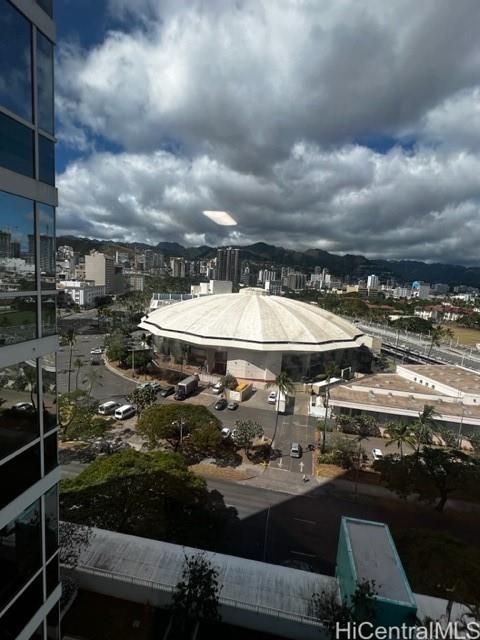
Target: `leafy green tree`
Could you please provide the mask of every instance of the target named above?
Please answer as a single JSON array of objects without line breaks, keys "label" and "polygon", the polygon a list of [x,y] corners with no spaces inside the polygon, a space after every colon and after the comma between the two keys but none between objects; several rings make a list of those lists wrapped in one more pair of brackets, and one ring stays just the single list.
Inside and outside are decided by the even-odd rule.
[{"label": "leafy green tree", "polygon": [[145,409],[138,420],[137,431],[147,438],[150,448],[158,448],[166,440],[175,451],[179,448],[182,439],[195,430],[202,429],[211,425],[219,430],[221,425],[220,421],[208,411],[207,407],[196,405],[178,405],[170,404],[166,405],[155,404]]},{"label": "leafy green tree", "polygon": [[137,387],[127,397],[128,402],[136,407],[137,414],[141,414],[146,408],[155,403],[156,397],[155,393],[151,387],[145,387],[141,388]]},{"label": "leafy green tree", "polygon": [[103,435],[108,427],[108,423],[106,419],[96,414],[98,403],[92,400],[86,391],[78,389],[72,392],[59,395],[59,416],[61,425],[65,439],[71,439],[86,440],[93,437],[98,437]]},{"label": "leafy green tree", "polygon": [[62,481],[60,497],[60,515],[62,520],[150,538],[163,540],[185,545],[210,548],[221,538],[225,524],[234,515],[234,511],[227,509],[217,495],[209,495],[204,480],[190,472],[185,457],[172,452],[157,452],[141,453],[131,449],[126,449],[112,455],[98,458],[74,479]]},{"label": "leafy green tree", "polygon": [[430,344],[428,352],[430,356],[433,346],[440,346],[442,342],[448,339],[453,339],[454,335],[452,329],[438,325],[432,328],[430,335]]},{"label": "leafy green tree", "polygon": [[188,445],[205,455],[215,455],[223,443],[224,439],[217,425],[209,424],[200,428],[194,429],[191,434]]},{"label": "leafy green tree", "polygon": [[337,624],[344,628],[350,623],[356,623],[369,622],[374,624],[376,620],[375,608],[373,602],[374,597],[378,594],[376,587],[375,581],[363,581],[358,584],[352,596],[342,601],[336,588],[327,588],[318,593],[313,594],[310,603],[310,614],[321,622],[326,628],[332,640],[337,637]]},{"label": "leafy green tree", "polygon": [[452,493],[460,491],[476,491],[480,477],[480,463],[476,458],[455,449],[449,450],[440,449],[424,446],[421,452],[399,458],[388,456],[374,463],[374,468],[380,472],[382,482],[401,497],[405,498],[415,493],[421,501],[431,503],[437,500],[435,510],[442,512],[449,497]]},{"label": "leafy green tree", "polygon": [[388,442],[386,444],[386,448],[392,445],[396,445],[401,457],[403,457],[403,449],[405,445],[415,448],[416,441],[415,434],[411,424],[404,421],[396,421],[388,424],[386,432],[389,438]]},{"label": "leafy green tree", "polygon": [[243,448],[248,458],[248,456],[254,439],[263,436],[264,432],[263,427],[253,420],[245,419],[247,420],[237,420],[235,424],[235,429],[233,437],[234,442],[239,448]]},{"label": "leafy green tree", "polygon": [[129,354],[126,345],[126,336],[124,332],[120,330],[115,330],[105,339],[106,355],[109,361],[117,361],[124,364]]},{"label": "leafy green tree", "polygon": [[[276,410],[274,432],[272,442],[275,440],[277,430],[281,395],[285,397],[295,395],[295,386],[289,374],[286,371],[282,371],[276,376],[275,380],[270,382],[265,385],[265,390],[276,386],[277,390]],[[247,454],[247,449],[245,449],[245,450]]]},{"label": "leafy green tree", "polygon": [[416,450],[419,451],[422,445],[429,445],[433,442],[433,437],[439,435],[440,433],[438,426],[434,418],[435,414],[435,408],[430,405],[425,405],[423,410],[419,414],[418,419],[412,424],[412,430],[415,440],[416,446]]},{"label": "leafy green tree", "polygon": [[222,376],[220,380],[224,387],[231,390],[235,390],[238,386],[238,382],[236,377],[229,373],[225,374],[227,375]]},{"label": "leafy green tree", "polygon": [[322,448],[321,449],[322,453],[325,453],[326,449],[326,437],[327,429],[328,411],[330,396],[330,384],[331,378],[338,374],[338,370],[335,363],[328,363],[325,368],[326,382],[327,383],[326,388],[325,399],[324,403],[325,409],[325,414],[323,428]]},{"label": "leafy green tree", "polygon": [[221,589],[218,579],[219,574],[217,569],[211,564],[204,553],[198,553],[190,556],[186,556],[182,573],[182,579],[177,585],[172,597],[172,608],[175,618],[173,629],[173,635],[169,633],[169,637],[182,639],[190,637],[196,638],[199,622],[213,622],[221,620],[218,610],[219,595]]},{"label": "leafy green tree", "polygon": [[87,394],[90,399],[92,392],[95,387],[99,386],[103,386],[101,382],[100,382],[103,378],[102,374],[93,367],[89,367],[85,376],[84,381],[83,379],[84,384],[88,384],[88,389]]},{"label": "leafy green tree", "polygon": [[75,329],[68,329],[65,333],[61,335],[60,340],[61,346],[69,346],[69,357],[68,380],[68,393],[72,392],[71,391],[71,379],[72,365],[73,349],[76,343],[76,333]]}]

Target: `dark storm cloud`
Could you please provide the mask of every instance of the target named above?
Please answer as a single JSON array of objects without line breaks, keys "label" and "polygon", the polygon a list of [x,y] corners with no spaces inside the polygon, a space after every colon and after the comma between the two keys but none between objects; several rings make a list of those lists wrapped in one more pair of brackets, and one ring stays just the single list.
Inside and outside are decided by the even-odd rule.
[{"label": "dark storm cloud", "polygon": [[[102,44],[89,52],[61,45],[58,100],[63,140],[92,154],[70,165],[59,179],[61,206],[58,219],[63,229],[91,235],[152,241],[175,240],[188,244],[264,240],[290,246],[319,246],[330,250],[459,261],[478,261],[474,244],[480,240],[479,214],[480,84],[480,4],[475,0],[376,1],[294,2],[156,2],[137,0],[135,28],[109,33]],[[396,147],[384,156],[351,141],[374,135],[407,136],[417,141],[410,152]],[[241,225],[228,236],[200,214],[202,208],[232,209]],[[94,153],[91,141],[93,134],[121,144],[125,151],[118,155]],[[110,10],[131,25],[131,5],[123,0],[110,0]],[[167,140],[177,148],[177,156],[163,151]]]}]

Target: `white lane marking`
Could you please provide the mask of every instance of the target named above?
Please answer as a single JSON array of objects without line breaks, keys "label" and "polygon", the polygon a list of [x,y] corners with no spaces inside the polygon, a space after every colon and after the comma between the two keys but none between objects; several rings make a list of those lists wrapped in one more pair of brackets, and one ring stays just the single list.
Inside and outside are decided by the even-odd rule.
[{"label": "white lane marking", "polygon": [[299,522],[305,523],[307,524],[316,525],[316,522],[314,521],[309,520],[305,519],[299,518],[294,517],[293,519]]},{"label": "white lane marking", "polygon": [[291,550],[290,553],[293,554],[302,556],[306,557],[315,558],[316,556],[315,554],[311,554],[297,551],[293,550]]}]

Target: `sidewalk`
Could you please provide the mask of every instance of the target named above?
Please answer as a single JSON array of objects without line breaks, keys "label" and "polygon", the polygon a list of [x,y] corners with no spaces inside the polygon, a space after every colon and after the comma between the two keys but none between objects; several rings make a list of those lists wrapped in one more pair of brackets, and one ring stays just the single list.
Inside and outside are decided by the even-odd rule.
[{"label": "sidewalk", "polygon": [[[252,478],[237,483],[240,484],[292,495],[302,495],[312,493],[326,493],[332,495],[338,495],[338,497],[354,499],[361,496],[368,498],[376,498],[403,503],[404,501],[393,492],[382,486],[368,484],[359,482],[356,487],[354,482],[339,478],[329,478],[315,477],[307,475],[305,483],[301,474],[282,469],[267,467],[263,473],[256,475],[252,474]],[[480,515],[480,504],[453,499],[449,499],[445,508],[449,512],[455,511]],[[409,499],[408,504],[423,504]],[[246,469],[252,465],[241,465]]]}]

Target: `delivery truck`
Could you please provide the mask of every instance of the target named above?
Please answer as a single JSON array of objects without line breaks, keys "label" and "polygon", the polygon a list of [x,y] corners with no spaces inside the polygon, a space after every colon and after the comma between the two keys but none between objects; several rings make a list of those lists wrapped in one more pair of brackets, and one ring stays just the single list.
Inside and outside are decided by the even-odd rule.
[{"label": "delivery truck", "polygon": [[176,390],[174,398],[177,400],[184,400],[195,391],[198,389],[199,379],[196,375],[192,375],[179,382],[176,387]]}]

